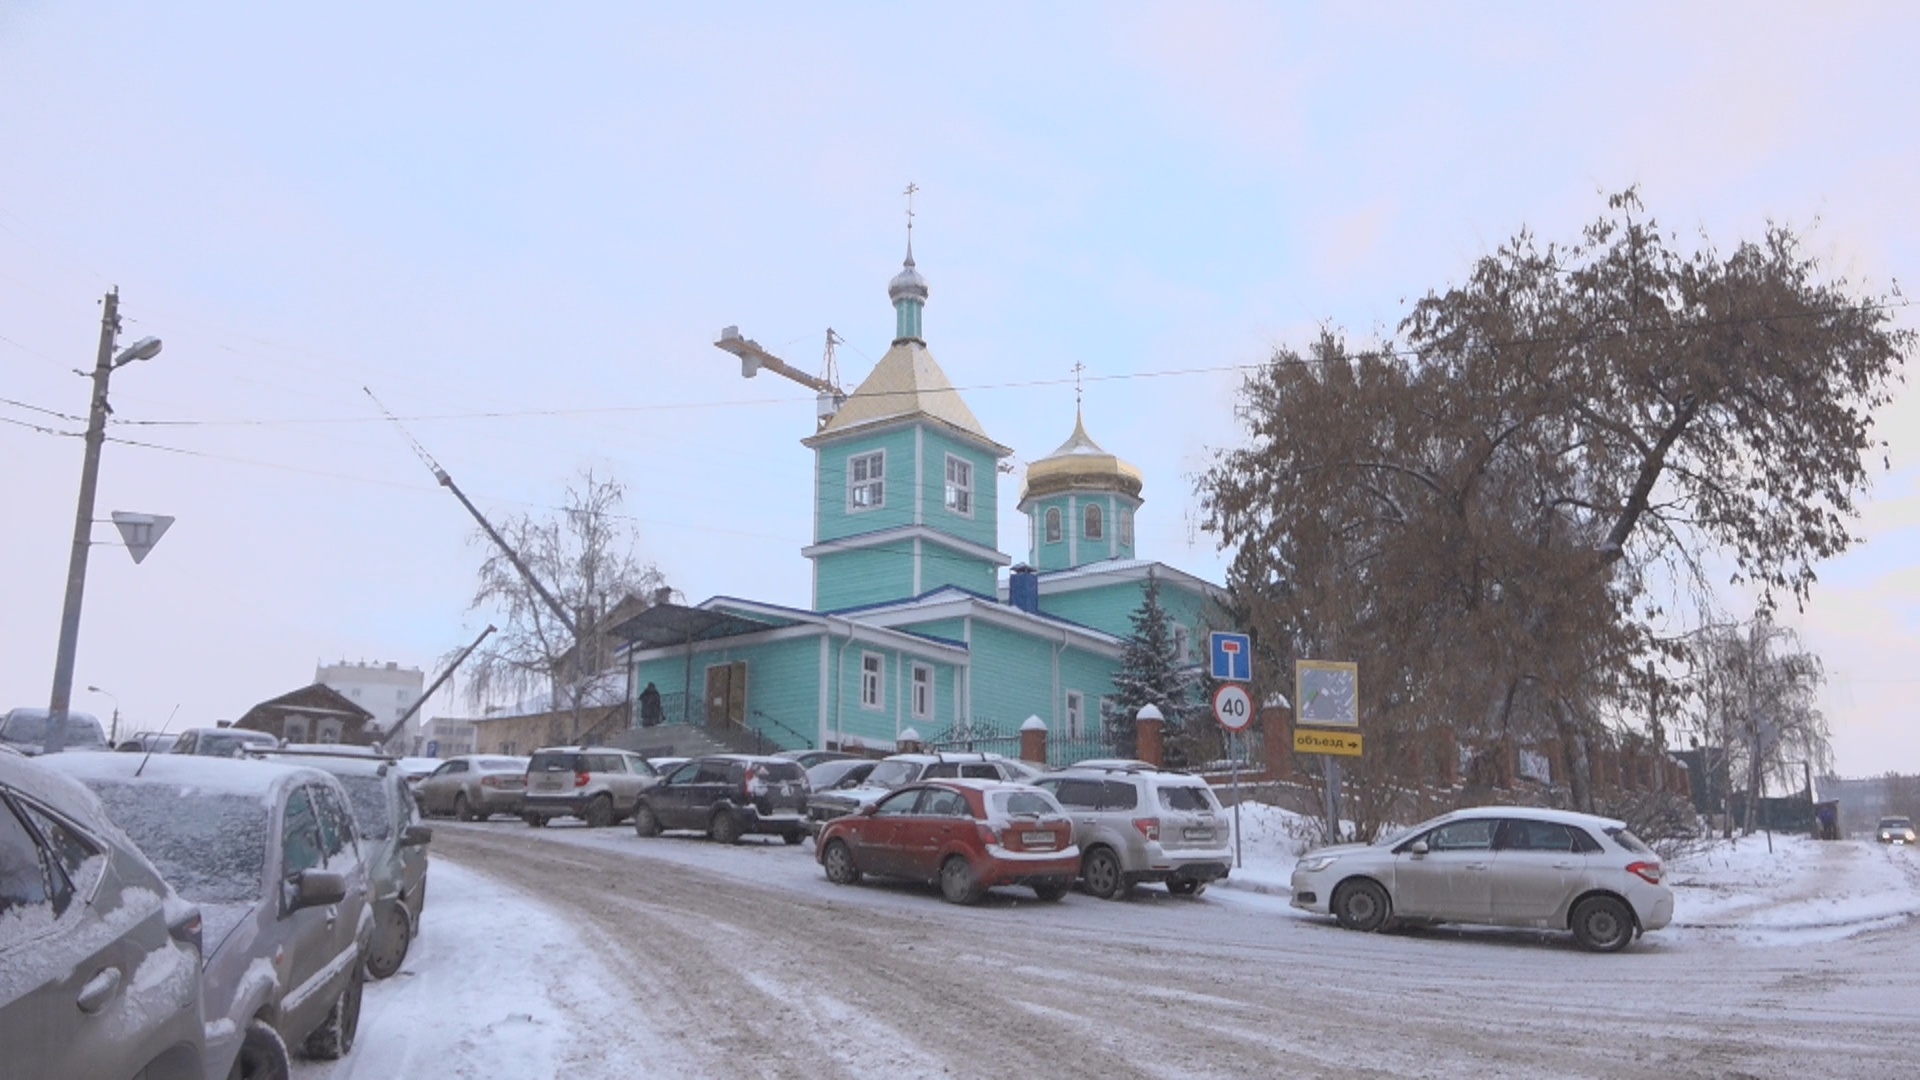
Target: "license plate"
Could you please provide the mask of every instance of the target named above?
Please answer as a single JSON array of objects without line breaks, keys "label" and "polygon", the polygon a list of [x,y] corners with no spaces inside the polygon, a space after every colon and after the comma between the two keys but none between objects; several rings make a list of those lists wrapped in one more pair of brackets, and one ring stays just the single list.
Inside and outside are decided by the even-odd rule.
[{"label": "license plate", "polygon": [[1184,839],[1191,841],[1213,840],[1213,830],[1205,828],[1188,828],[1183,831]]},{"label": "license plate", "polygon": [[1054,834],[1047,832],[1026,834],[1024,845],[1027,849],[1038,850],[1051,850],[1057,848],[1057,840]]}]

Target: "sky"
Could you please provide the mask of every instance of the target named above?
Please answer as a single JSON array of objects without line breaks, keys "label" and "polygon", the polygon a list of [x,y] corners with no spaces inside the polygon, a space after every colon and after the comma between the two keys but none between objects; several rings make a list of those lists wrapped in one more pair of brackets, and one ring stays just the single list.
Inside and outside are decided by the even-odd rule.
[{"label": "sky", "polygon": [[[1920,10],[1904,4],[1614,5],[1597,15],[1539,5],[892,5],[358,4],[144,4],[0,0],[0,399],[0,486],[0,705],[44,705],[51,683],[81,453],[79,430],[105,291],[119,287],[126,342],[159,335],[164,353],[116,373],[97,509],[172,514],[178,522],[141,566],[96,525],[75,678],[75,705],[138,728],[211,722],[310,681],[317,662],[390,660],[430,670],[489,621],[468,607],[480,558],[471,523],[362,392],[377,393],[488,514],[547,513],[582,468],[621,479],[643,552],[692,603],[720,593],[804,606],[809,595],[811,393],[766,373],[749,382],[711,342],[730,324],[804,370],[817,370],[827,327],[839,332],[842,382],[855,385],[888,346],[910,181],[928,346],[1017,470],[1000,478],[1002,551],[1024,553],[1018,470],[1072,432],[1077,364],[1092,437],[1145,472],[1140,553],[1219,581],[1228,558],[1202,529],[1194,478],[1237,439],[1234,393],[1247,370],[1326,325],[1369,339],[1520,229],[1567,239],[1631,184],[1664,225],[1725,249],[1778,221],[1799,229],[1832,274],[1882,294],[1920,265],[1920,145],[1907,72]],[[1920,405],[1905,391],[1880,419],[1891,457],[1859,522],[1864,544],[1824,567],[1812,603],[1788,618],[1827,665],[1824,699],[1840,773],[1919,772]]]}]

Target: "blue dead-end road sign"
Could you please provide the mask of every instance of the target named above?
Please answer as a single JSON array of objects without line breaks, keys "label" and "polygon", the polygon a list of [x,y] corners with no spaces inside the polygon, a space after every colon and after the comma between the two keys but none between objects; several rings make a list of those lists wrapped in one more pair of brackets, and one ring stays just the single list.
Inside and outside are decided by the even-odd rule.
[{"label": "blue dead-end road sign", "polygon": [[1250,682],[1252,663],[1250,637],[1244,633],[1212,632],[1209,636],[1210,673],[1214,680],[1236,682]]}]

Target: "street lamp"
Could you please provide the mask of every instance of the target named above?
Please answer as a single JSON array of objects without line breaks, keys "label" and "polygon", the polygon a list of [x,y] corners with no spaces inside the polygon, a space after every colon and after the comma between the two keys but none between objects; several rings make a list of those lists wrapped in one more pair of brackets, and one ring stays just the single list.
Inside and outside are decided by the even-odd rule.
[{"label": "street lamp", "polygon": [[105,295],[96,367],[91,376],[93,385],[80,488],[49,711],[49,720],[43,751],[50,754],[63,750],[65,722],[70,708],[73,677],[101,451],[105,440],[104,425],[109,412],[108,391],[111,372],[129,363],[150,359],[162,351],[159,337],[145,336],[124,350],[114,351],[120,326],[117,289]]},{"label": "street lamp", "polygon": [[120,705],[116,696],[111,692],[97,686],[89,685],[86,689],[90,692],[108,696],[114,703],[109,735],[109,746],[117,746],[118,742],[117,735],[117,729],[120,712]]}]

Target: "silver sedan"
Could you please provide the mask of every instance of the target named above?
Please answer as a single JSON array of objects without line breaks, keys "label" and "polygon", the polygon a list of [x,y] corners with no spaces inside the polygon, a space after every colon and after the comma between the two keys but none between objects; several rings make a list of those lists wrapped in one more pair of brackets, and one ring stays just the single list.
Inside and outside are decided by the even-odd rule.
[{"label": "silver sedan", "polygon": [[448,814],[462,821],[483,820],[495,814],[517,814],[522,806],[529,758],[503,755],[464,755],[448,759],[418,784],[415,792],[423,815]]},{"label": "silver sedan", "polygon": [[1638,934],[1665,927],[1672,919],[1673,901],[1658,856],[1617,820],[1564,811],[1521,807],[1477,807],[1451,812],[1384,841],[1316,849],[1301,858],[1292,877],[1292,905],[1308,911],[1332,915],[1348,930],[1374,931],[1393,923],[1466,923],[1570,930],[1583,948],[1608,952],[1621,950]]}]

